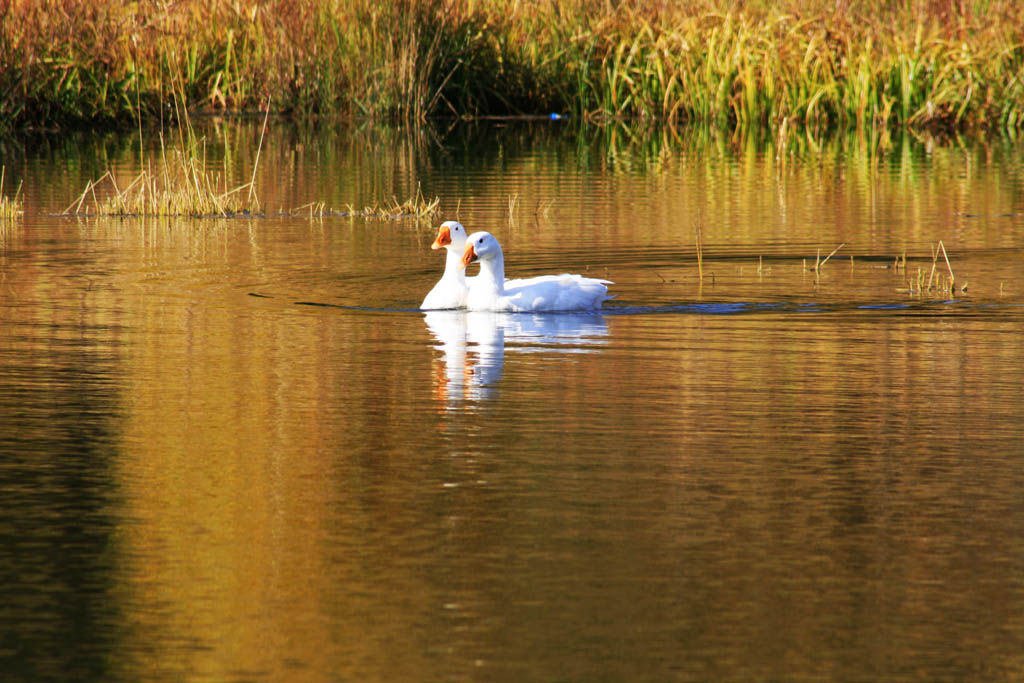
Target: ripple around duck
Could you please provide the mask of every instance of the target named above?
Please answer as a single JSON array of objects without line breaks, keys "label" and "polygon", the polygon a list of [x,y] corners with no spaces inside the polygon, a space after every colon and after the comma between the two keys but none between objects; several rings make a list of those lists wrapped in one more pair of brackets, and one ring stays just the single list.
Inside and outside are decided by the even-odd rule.
[{"label": "ripple around duck", "polygon": [[[822,313],[832,314],[843,313],[857,314],[872,313],[902,313],[916,315],[949,315],[994,314],[998,313],[1019,314],[1024,313],[1024,303],[1013,302],[969,301],[960,299],[937,301],[864,303],[866,302],[684,302],[652,305],[636,304],[612,305],[593,311],[536,312],[526,313],[504,313],[508,316],[544,316],[561,317],[585,314],[603,316],[668,315],[674,314],[719,316],[774,313],[794,313],[799,314]],[[294,305],[373,313],[425,313],[421,309],[405,307],[377,307],[310,301],[294,301]],[[267,295],[250,293],[253,298],[274,298]]]}]

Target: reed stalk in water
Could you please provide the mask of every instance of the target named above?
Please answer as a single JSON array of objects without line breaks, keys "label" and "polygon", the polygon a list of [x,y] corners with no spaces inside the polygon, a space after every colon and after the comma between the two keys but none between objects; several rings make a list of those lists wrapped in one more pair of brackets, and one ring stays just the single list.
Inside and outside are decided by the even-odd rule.
[{"label": "reed stalk in water", "polygon": [[698,221],[695,225],[695,231],[696,253],[698,268],[698,277],[700,282],[702,283],[704,278],[703,273],[703,232],[701,223]]},{"label": "reed stalk in water", "polygon": [[826,256],[825,260],[821,260],[820,254],[821,252],[820,247],[817,251],[816,256],[816,260],[814,268],[816,282],[820,280],[820,276],[821,270],[824,266],[846,243],[842,243]]},{"label": "reed stalk in water", "polygon": [[[926,277],[924,270],[918,266],[916,278],[912,279],[905,274],[908,292],[922,296],[925,292],[935,292],[941,294],[955,294],[957,290],[957,282],[943,243],[940,239],[937,245],[931,246],[932,259],[931,266]],[[938,270],[938,258],[941,252],[947,266],[948,278]],[[965,293],[968,289],[965,281],[960,287],[960,292]],[[904,274],[906,270],[906,256],[904,252],[903,263]]]},{"label": "reed stalk in water", "polygon": [[820,264],[819,269],[825,265],[831,257],[837,253],[846,243],[842,243],[833,250]]},{"label": "reed stalk in water", "polygon": [[518,194],[511,194],[508,199],[508,221],[509,225],[515,225],[515,213],[520,201]]},{"label": "reed stalk in water", "polygon": [[940,239],[939,243],[939,247],[941,250],[947,266],[949,273],[950,290],[955,292],[955,278],[943,243]]},{"label": "reed stalk in water", "polygon": [[23,200],[21,196],[21,184],[17,189],[13,198],[7,196],[4,191],[4,187],[6,179],[6,166],[0,167],[0,220],[8,221],[12,221],[23,216],[24,212],[23,207]]}]

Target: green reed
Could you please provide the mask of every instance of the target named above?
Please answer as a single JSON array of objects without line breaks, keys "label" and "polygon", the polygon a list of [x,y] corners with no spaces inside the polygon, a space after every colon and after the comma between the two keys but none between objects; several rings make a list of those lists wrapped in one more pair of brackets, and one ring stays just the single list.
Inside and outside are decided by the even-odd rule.
[{"label": "green reed", "polygon": [[592,55],[580,97],[586,115],[633,115],[726,123],[779,125],[786,120],[816,127],[826,125],[962,125],[975,124],[1018,125],[1024,92],[1019,74],[1024,61],[1020,10],[1007,5],[983,19],[970,13],[951,25],[945,16],[910,11],[827,13],[823,4],[816,10],[676,14],[657,16],[639,9],[620,10],[616,21],[603,23],[590,33],[579,33],[577,52]]},{"label": "green reed", "polygon": [[550,3],[537,0],[399,0],[314,0],[308,3],[248,0],[196,0],[186,3],[55,0],[9,0],[0,11],[0,127],[61,126],[75,123],[163,117],[172,92],[182,92],[190,109],[232,112],[254,110],[271,93],[278,110],[307,119],[341,116],[417,121],[428,117],[559,112],[582,118],[634,117],[674,121],[703,121],[725,126],[812,127],[1020,127],[1024,101],[1024,6],[1009,0],[915,3],[819,0],[735,3],[728,0],[689,0],[684,2],[583,0]]}]

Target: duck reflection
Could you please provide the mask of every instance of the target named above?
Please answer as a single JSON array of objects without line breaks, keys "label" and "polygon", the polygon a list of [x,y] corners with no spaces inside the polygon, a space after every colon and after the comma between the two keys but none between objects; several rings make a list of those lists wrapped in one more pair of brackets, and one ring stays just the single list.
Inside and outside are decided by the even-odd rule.
[{"label": "duck reflection", "polygon": [[596,312],[560,313],[509,313],[457,310],[424,312],[426,323],[443,355],[443,369],[437,376],[437,396],[452,405],[466,398],[480,400],[493,396],[503,373],[505,351],[520,353],[535,352],[582,353],[593,351],[595,346],[607,343],[608,330],[603,316]]}]

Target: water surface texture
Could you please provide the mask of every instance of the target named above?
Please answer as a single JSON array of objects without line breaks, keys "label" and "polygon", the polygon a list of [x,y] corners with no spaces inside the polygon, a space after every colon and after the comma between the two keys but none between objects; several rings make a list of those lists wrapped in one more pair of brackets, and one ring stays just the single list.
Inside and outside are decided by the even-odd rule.
[{"label": "water surface texture", "polygon": [[[887,149],[860,138],[791,140],[783,150],[757,140],[689,131],[586,128],[565,121],[539,125],[492,123],[426,132],[347,128],[300,132],[275,124],[265,140],[255,177],[269,219],[59,218],[90,181],[112,167],[123,187],[142,167],[137,138],[80,135],[6,152],[9,178],[24,182],[25,219],[0,225],[0,666],[10,680],[634,680],[1021,680],[1024,662],[1024,154],[1013,140],[899,139]],[[610,278],[617,298],[593,314],[540,315],[415,311],[444,264],[429,247],[439,221],[453,218],[502,239],[510,277],[565,271]],[[208,166],[244,183],[253,170],[259,127],[203,121]],[[440,196],[442,212],[429,221],[276,216],[312,201],[340,211],[412,195]],[[953,270],[956,289],[918,291],[916,283]]]}]

